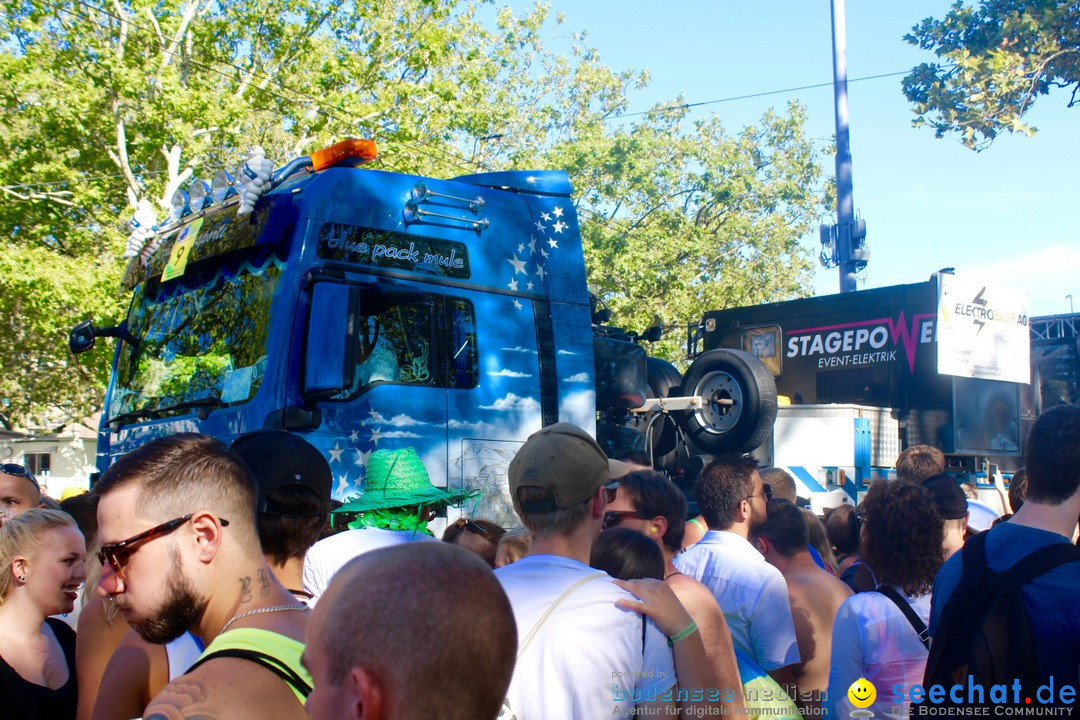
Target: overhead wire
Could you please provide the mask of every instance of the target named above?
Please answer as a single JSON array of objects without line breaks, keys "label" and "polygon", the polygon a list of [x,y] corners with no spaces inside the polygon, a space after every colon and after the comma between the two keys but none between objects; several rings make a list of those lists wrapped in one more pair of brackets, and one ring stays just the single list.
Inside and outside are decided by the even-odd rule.
[{"label": "overhead wire", "polygon": [[[35,183],[24,183],[4,185],[0,185],[0,190],[12,190],[42,188],[75,183],[92,182],[121,178],[126,176],[122,173],[116,173],[112,174],[96,176],[75,178],[66,180],[50,181],[46,181]],[[147,176],[160,175],[166,171],[161,170],[156,171],[140,171],[135,173],[136,175]]]},{"label": "overhead wire", "polygon": [[[303,99],[305,108],[335,120],[346,122],[359,122],[352,114],[338,106],[329,104],[333,111],[324,109],[325,99],[320,99],[289,86],[271,75],[224,60],[216,60],[221,64],[240,72],[249,74],[252,79],[265,81],[258,90],[284,102],[293,103]],[[661,112],[686,109],[833,86],[833,81],[812,84],[703,101],[662,106],[648,110],[609,116],[603,120],[609,122]],[[419,145],[395,138],[395,143],[430,157],[447,161],[467,171],[477,167],[487,170],[494,169],[481,161],[471,160],[441,147],[428,144]],[[144,32],[157,34],[156,30],[115,14],[107,9],[84,0],[72,0],[73,3],[111,18]],[[232,76],[216,67],[186,54],[164,48],[161,51],[231,80]],[[103,29],[114,30],[111,26],[100,22],[86,14],[80,14],[67,7],[48,0],[41,0],[42,4],[84,19]],[[849,78],[846,82],[851,83],[904,75],[911,71],[906,70]],[[51,183],[30,183],[0,186],[0,190],[39,187],[76,182],[71,180]],[[267,83],[294,96],[287,97],[266,88]],[[124,177],[118,174],[82,179],[87,181]],[[390,125],[374,123],[381,129],[391,131]],[[146,175],[159,173],[140,173]]]},{"label": "overhead wire", "polygon": [[[784,94],[810,89],[815,89],[834,86],[835,82],[826,82],[776,90],[766,91],[705,101],[664,106],[644,111],[614,115],[605,119],[609,122],[625,118],[645,115],[653,113],[673,110],[688,109],[704,106],[773,95]],[[853,78],[848,78],[846,82],[851,83],[909,74],[910,70],[892,72]]]}]

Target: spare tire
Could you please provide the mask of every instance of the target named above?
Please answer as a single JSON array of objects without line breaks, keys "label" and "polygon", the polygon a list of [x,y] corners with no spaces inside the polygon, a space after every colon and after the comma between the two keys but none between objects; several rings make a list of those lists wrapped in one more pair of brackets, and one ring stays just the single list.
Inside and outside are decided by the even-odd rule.
[{"label": "spare tire", "polygon": [[[763,443],[771,433],[777,412],[777,393],[775,383],[768,369],[754,356],[744,351],[729,349],[714,349],[702,353],[692,364],[684,377],[680,392],[684,396],[702,396],[704,404],[703,408],[687,410],[679,415],[681,425],[694,446],[703,452],[714,454],[749,452]],[[730,400],[732,404],[720,404],[719,400]]]},{"label": "spare tire", "polygon": [[[682,377],[675,365],[659,358],[647,357],[647,381],[649,398],[665,398],[677,394],[682,382]],[[663,415],[654,422],[650,433],[652,438],[654,462],[659,466],[666,465],[668,460],[665,456],[675,451],[678,438],[672,415]],[[652,411],[645,414],[641,427],[642,433],[652,419],[660,411]]]}]

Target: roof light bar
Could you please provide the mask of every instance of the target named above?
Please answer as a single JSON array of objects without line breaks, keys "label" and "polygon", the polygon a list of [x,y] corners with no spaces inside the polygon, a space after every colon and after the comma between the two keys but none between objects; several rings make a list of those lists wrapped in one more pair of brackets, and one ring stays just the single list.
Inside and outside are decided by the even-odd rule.
[{"label": "roof light bar", "polygon": [[317,171],[335,165],[355,166],[369,162],[377,157],[377,149],[374,140],[350,138],[311,153],[312,170]]}]

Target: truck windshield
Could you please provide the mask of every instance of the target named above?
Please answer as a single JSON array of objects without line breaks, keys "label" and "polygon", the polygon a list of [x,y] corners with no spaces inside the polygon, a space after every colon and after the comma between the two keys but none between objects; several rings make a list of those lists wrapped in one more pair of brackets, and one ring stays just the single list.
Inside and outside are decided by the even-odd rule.
[{"label": "truck windshield", "polygon": [[249,400],[259,389],[266,365],[270,306],[285,264],[272,253],[260,253],[260,257],[227,263],[200,263],[179,279],[165,283],[149,280],[138,288],[127,321],[128,338],[121,345],[109,409],[109,419],[127,415],[130,420],[191,411],[191,407],[228,405]]}]

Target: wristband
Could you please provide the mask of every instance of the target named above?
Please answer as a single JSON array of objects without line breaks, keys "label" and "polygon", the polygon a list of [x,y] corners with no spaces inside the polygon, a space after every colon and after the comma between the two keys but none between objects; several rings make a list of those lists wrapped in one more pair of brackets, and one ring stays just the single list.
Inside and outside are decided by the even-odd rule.
[{"label": "wristband", "polygon": [[693,620],[688,626],[679,632],[669,637],[667,643],[672,647],[677,643],[683,640],[698,630],[696,623]]}]

